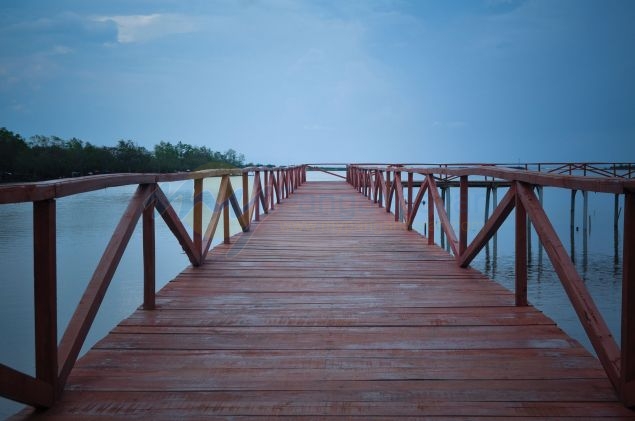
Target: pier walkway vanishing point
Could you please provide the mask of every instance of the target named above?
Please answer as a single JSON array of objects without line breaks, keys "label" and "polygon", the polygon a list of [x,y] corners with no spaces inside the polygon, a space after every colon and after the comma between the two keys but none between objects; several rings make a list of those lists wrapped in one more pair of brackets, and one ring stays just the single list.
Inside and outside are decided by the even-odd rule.
[{"label": "pier walkway vanishing point", "polygon": [[601,363],[534,307],[518,304],[516,295],[473,269],[460,267],[453,256],[418,233],[406,230],[393,216],[349,184],[335,181],[299,183],[290,197],[244,232],[208,252],[203,265],[186,269],[156,294],[155,310],[138,309],[74,364],[59,400],[47,411],[25,410],[12,419],[213,419],[267,417],[390,419],[404,418],[447,419],[513,418],[526,419],[565,419],[632,418],[635,413],[622,405]]}]

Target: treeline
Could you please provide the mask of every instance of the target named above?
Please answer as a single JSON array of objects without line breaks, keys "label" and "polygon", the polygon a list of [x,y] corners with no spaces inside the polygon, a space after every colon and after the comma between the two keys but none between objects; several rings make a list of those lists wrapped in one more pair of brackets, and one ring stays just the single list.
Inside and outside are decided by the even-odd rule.
[{"label": "treeline", "polygon": [[174,172],[216,168],[244,167],[244,156],[231,149],[223,153],[212,150],[206,147],[199,147],[179,142],[175,144],[163,141],[153,147],[152,152],[130,140],[121,140],[114,146],[97,146],[76,138],[64,139],[54,136],[34,136],[27,140],[3,127],[0,131],[0,181],[34,181],[97,174],[127,172]]}]

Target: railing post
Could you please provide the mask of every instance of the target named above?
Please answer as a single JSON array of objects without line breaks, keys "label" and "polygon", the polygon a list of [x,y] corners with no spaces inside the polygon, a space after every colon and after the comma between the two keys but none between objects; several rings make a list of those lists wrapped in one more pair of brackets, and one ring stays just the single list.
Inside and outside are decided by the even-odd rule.
[{"label": "railing post", "polygon": [[[155,298],[156,284],[155,227],[155,205],[156,201],[153,198],[143,211],[142,219],[143,241],[143,258],[144,280],[144,295],[143,308],[146,310],[153,310],[156,306]],[[196,247],[196,234],[193,240],[197,251],[201,251],[201,243]]]},{"label": "railing post", "polygon": [[401,185],[401,171],[395,170],[394,175],[394,180],[395,188],[394,199],[395,207],[394,218],[396,222],[400,222],[401,210],[401,204],[399,199],[403,193],[403,190],[399,192],[397,189],[399,189]]},{"label": "railing post", "polygon": [[276,176],[275,178],[276,182],[274,186],[276,194],[276,201],[275,199],[276,204],[280,204],[281,202],[281,183],[282,179],[280,177],[280,170],[276,168],[275,174],[276,172]]},{"label": "railing post", "polygon": [[268,186],[270,194],[269,197],[269,202],[270,200],[269,206],[271,210],[275,209],[275,203],[274,194],[275,196],[274,189],[274,182],[275,178],[273,169],[272,171],[271,169],[269,172],[269,184]]},{"label": "railing post", "polygon": [[385,183],[386,187],[385,204],[386,212],[390,213],[391,201],[391,188],[392,190],[391,181],[391,172],[390,170],[386,170],[386,178]]},{"label": "railing post", "polygon": [[224,202],[223,213],[223,217],[224,239],[224,244],[229,244],[230,242],[230,228],[229,207],[229,199],[228,199]]},{"label": "railing post", "polygon": [[295,190],[295,170],[296,169],[292,168],[287,171],[289,171],[290,181],[290,194],[293,194]]},{"label": "railing post", "polygon": [[265,214],[269,213],[269,205],[270,201],[269,194],[269,173],[268,169],[264,169],[264,199],[265,197],[263,208]]},{"label": "railing post", "polygon": [[384,193],[385,183],[383,186],[379,184],[384,182],[383,181],[384,179],[383,175],[383,171],[378,169],[376,173],[377,178],[376,181],[378,189],[378,193],[377,198],[378,207],[380,208],[383,206],[384,200],[384,196],[383,191]]},{"label": "railing post", "polygon": [[52,386],[53,394],[50,398],[51,404],[57,399],[57,395],[61,392],[58,378],[57,309],[56,228],[56,203],[54,199],[33,202],[34,262],[34,305],[36,378]]},{"label": "railing post", "polygon": [[621,342],[620,388],[621,400],[625,405],[630,407],[635,406],[635,192],[626,190],[624,202],[623,260],[622,299]]},{"label": "railing post", "polygon": [[[434,242],[435,231],[434,222],[434,209],[435,205],[431,186],[429,186],[427,194],[428,198],[428,244],[433,246]],[[430,174],[426,176],[431,179],[434,176]]]},{"label": "railing post", "polygon": [[249,176],[248,172],[242,172],[242,189],[243,213],[242,217],[246,228],[243,231],[248,232],[250,227],[249,202],[249,182],[248,178]]},{"label": "railing post", "polygon": [[255,201],[254,206],[254,211],[255,215],[254,219],[256,222],[260,221],[260,196],[261,190],[260,171],[256,169],[254,177],[253,196]]},{"label": "railing post", "polygon": [[460,176],[460,200],[459,223],[460,226],[459,231],[459,255],[463,254],[467,247],[468,221],[468,176]]},{"label": "railing post", "polygon": [[526,210],[519,196],[516,194],[515,203],[515,290],[515,302],[516,306],[528,306],[527,295],[527,217]]},{"label": "railing post", "polygon": [[203,224],[202,219],[203,197],[203,178],[194,179],[193,215],[193,242],[197,255],[198,263],[201,264],[202,254],[202,238]]},{"label": "railing post", "polygon": [[408,205],[407,215],[407,219],[409,220],[412,214],[413,209],[412,205],[413,199],[413,178],[414,174],[412,172],[408,172],[408,200],[407,207]]}]

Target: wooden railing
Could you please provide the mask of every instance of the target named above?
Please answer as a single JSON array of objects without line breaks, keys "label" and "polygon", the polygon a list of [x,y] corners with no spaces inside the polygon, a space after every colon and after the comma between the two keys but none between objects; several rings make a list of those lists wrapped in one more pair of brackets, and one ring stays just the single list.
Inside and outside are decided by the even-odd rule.
[{"label": "wooden railing", "polygon": [[[251,222],[260,220],[261,208],[266,214],[306,181],[306,165],[292,167],[272,168],[254,168],[230,170],[211,170],[188,173],[164,174],[121,174],[86,177],[45,182],[0,186],[0,204],[27,202],[33,202],[35,342],[35,377],[31,376],[0,363],[0,396],[38,407],[51,407],[60,396],[123,254],[138,222],[142,218],[144,286],[143,305],[145,309],[155,309],[155,209],[161,216],[184,250],[193,266],[203,265],[222,215],[224,242],[230,242],[229,206],[231,206],[243,231],[249,231]],[[105,188],[125,185],[138,185],[106,248],[58,345],[57,309],[56,199]],[[158,183],[190,180],[194,182],[193,214],[193,233],[189,234]],[[221,180],[212,215],[204,230],[203,211],[203,179],[219,176]],[[242,207],[231,183],[231,176],[242,176]],[[248,194],[251,176],[251,195]]]},{"label": "wooden railing", "polygon": [[[427,238],[429,244],[434,244],[435,210],[457,264],[462,267],[467,267],[515,209],[515,301],[518,306],[527,306],[527,222],[531,222],[583,326],[598,357],[619,397],[626,406],[635,406],[635,180],[631,178],[633,165],[620,166],[622,175],[608,174],[595,165],[567,164],[545,172],[545,167],[541,168],[542,172],[483,165],[430,167],[359,165],[348,165],[347,180],[360,192],[389,212],[394,209],[395,221],[402,221],[408,230],[412,229],[414,219],[427,192]],[[550,221],[534,191],[538,187],[558,187],[573,190],[611,193],[624,196],[624,221],[621,326],[621,347],[617,344]],[[492,214],[472,241],[468,245],[468,188],[471,176],[509,183],[509,189]],[[437,185],[438,180],[459,179],[460,195],[458,237],[452,225]],[[561,175],[580,168],[593,177]],[[415,174],[419,180],[415,182]]]}]

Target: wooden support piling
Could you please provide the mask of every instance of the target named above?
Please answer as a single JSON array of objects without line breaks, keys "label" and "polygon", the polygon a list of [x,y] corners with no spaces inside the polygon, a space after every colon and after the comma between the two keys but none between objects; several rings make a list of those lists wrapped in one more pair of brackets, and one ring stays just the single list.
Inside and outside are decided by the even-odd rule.
[{"label": "wooden support piling", "polygon": [[570,216],[570,254],[571,258],[575,263],[575,210],[576,204],[575,199],[577,191],[578,190],[572,189],[571,192]]}]

